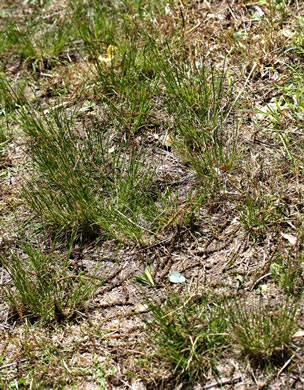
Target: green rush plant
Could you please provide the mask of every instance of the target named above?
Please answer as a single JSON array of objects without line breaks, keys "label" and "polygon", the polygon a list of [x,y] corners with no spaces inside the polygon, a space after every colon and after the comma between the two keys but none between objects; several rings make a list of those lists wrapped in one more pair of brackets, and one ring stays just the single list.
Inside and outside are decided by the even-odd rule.
[{"label": "green rush plant", "polygon": [[5,49],[15,54],[19,55],[21,59],[26,61],[30,65],[33,70],[44,68],[48,68],[59,62],[61,57],[63,58],[64,52],[73,39],[72,24],[67,20],[62,20],[58,18],[50,24],[38,16],[35,20],[26,22],[24,26],[20,26],[13,20],[7,25],[2,33],[4,39],[6,43]]},{"label": "green rush plant", "polygon": [[177,378],[187,378],[188,381],[192,382],[200,376],[206,374],[210,368],[216,373],[216,365],[223,352],[227,347],[228,334],[226,332],[227,328],[227,324],[224,310],[220,299],[207,294],[200,296],[187,296],[183,297],[175,292],[171,292],[163,303],[154,302],[148,299],[148,305],[151,316],[152,315],[151,319],[145,321],[147,326],[145,332],[146,338],[146,342],[154,351],[153,357],[159,359],[167,364],[171,367],[173,376]]},{"label": "green rush plant", "polygon": [[[93,1],[90,8],[80,6],[75,8],[73,13],[80,37],[94,66],[97,81],[94,88],[97,99],[106,103],[112,115],[119,123],[123,133],[132,136],[141,130],[154,125],[153,111],[155,106],[155,97],[158,91],[158,79],[157,64],[159,59],[155,39],[156,31],[145,31],[137,19],[135,10],[128,10],[128,14],[134,12],[134,22],[122,10],[122,3],[115,11],[111,11],[112,17],[109,17],[109,6],[105,3],[97,3]],[[116,13],[120,18],[115,18]]]},{"label": "green rush plant", "polygon": [[189,61],[189,54],[185,48],[178,59],[168,47],[159,66],[159,70],[166,95],[166,105],[169,112],[174,117],[175,140],[174,145],[183,158],[191,165],[200,180],[205,184],[208,180],[217,183],[220,169],[231,171],[234,167],[237,157],[237,152],[235,146],[235,131],[229,133],[226,123],[227,118],[230,113],[228,101],[231,90],[226,88],[225,81],[226,77],[224,68],[221,72],[216,72],[211,66],[207,66],[205,58],[194,62]]},{"label": "green rush plant", "polygon": [[269,228],[278,225],[283,215],[283,206],[279,204],[275,201],[275,197],[268,194],[258,193],[248,194],[240,208],[240,213],[239,215],[240,221],[247,231],[251,239],[255,240],[264,236]]},{"label": "green rush plant", "polygon": [[55,111],[45,116],[38,115],[36,111],[21,111],[21,121],[25,132],[29,137],[28,144],[32,160],[35,168],[32,177],[24,188],[24,196],[33,211],[51,228],[63,231],[77,231],[82,233],[107,234],[122,240],[129,238],[139,242],[144,235],[151,235],[151,224],[161,212],[155,201],[155,196],[161,204],[163,200],[162,195],[152,190],[152,178],[153,170],[144,164],[146,156],[120,139],[116,142],[112,141],[105,122],[98,122],[89,127],[74,124],[74,115],[69,115],[61,111]]},{"label": "green rush plant", "polygon": [[293,336],[297,328],[297,323],[298,305],[287,297],[283,303],[278,307],[274,309],[267,305],[261,297],[257,305],[250,307],[244,299],[237,299],[232,303],[227,306],[227,318],[231,331],[232,342],[238,345],[246,356],[255,363],[262,366],[280,361],[288,351],[291,345]]},{"label": "green rush plant", "polygon": [[20,248],[22,252],[13,251],[8,255],[0,257],[0,263],[8,273],[11,279],[12,285],[7,285],[3,290],[4,298],[10,306],[19,316],[22,321],[25,314],[29,314],[36,319],[46,322],[55,320],[60,321],[67,319],[74,315],[76,309],[81,309],[86,302],[93,296],[102,283],[102,279],[97,274],[97,267],[92,275],[86,275],[82,273],[74,274],[69,270],[69,252],[65,259],[53,253],[44,253],[41,249],[29,244],[22,244]]},{"label": "green rush plant", "polygon": [[131,41],[126,41],[115,50],[113,57],[113,63],[110,65],[106,65],[97,59],[95,64],[97,73],[98,83],[95,90],[101,98],[108,106],[111,112],[113,118],[117,120],[120,125],[121,131],[131,137],[138,132],[154,126],[155,120],[153,114],[155,107],[155,97],[158,91],[158,77],[155,71],[155,64],[157,60],[156,52],[153,41],[146,42],[143,47],[139,48]]}]

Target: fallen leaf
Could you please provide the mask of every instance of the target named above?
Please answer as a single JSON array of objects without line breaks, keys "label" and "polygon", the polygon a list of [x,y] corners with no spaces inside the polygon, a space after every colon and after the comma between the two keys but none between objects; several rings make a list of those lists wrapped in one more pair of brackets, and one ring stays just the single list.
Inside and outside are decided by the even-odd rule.
[{"label": "fallen leaf", "polygon": [[167,135],[163,138],[162,142],[163,146],[168,147],[166,148],[171,148],[173,144],[173,141],[171,137],[169,136],[171,135]]},{"label": "fallen leaf", "polygon": [[291,337],[296,338],[303,337],[304,335],[304,330],[299,330]]},{"label": "fallen leaf", "polygon": [[176,284],[183,283],[187,280],[186,279],[183,275],[176,271],[173,271],[168,277],[168,278],[170,282]]},{"label": "fallen leaf", "polygon": [[286,234],[281,232],[282,237],[289,241],[289,243],[293,246],[295,246],[297,242],[297,238],[294,236],[290,234]]},{"label": "fallen leaf", "polygon": [[258,6],[253,6],[252,9],[254,13],[253,12],[253,17],[257,17],[260,18],[264,16],[264,11]]}]

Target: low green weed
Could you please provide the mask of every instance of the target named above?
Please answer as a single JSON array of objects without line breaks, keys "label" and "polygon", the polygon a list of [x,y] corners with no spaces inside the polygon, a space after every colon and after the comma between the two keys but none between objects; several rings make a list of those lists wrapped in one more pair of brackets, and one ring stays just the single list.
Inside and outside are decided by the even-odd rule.
[{"label": "low green weed", "polygon": [[302,293],[304,282],[304,264],[302,255],[298,255],[294,256],[292,254],[289,256],[278,256],[275,262],[271,265],[270,269],[272,277],[279,286],[283,289],[285,293],[289,295],[293,295],[297,296]]},{"label": "low green weed", "polygon": [[304,34],[303,30],[304,22],[304,17],[302,16],[297,16],[298,21],[296,26],[296,30],[294,34],[291,35],[290,40],[290,44],[288,50],[295,51],[298,55],[303,55],[304,51],[303,46],[304,48]]},{"label": "low green weed", "polygon": [[113,375],[117,372],[115,368],[108,368],[105,363],[95,363],[93,366],[93,373],[92,375],[94,383],[98,386],[96,390],[106,390],[108,383],[107,379],[108,377]]}]

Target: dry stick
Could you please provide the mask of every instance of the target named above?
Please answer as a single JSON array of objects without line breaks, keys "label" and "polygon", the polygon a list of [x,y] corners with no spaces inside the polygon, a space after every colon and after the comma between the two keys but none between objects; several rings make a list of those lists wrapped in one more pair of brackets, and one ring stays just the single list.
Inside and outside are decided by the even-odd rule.
[{"label": "dry stick", "polygon": [[285,369],[289,364],[295,356],[295,354],[293,354],[290,359],[286,361],[284,365],[282,367],[277,374],[277,379],[280,375]]},{"label": "dry stick", "polygon": [[254,63],[248,76],[247,77],[243,87],[239,92],[231,106],[225,118],[224,122],[226,121],[230,114],[234,106],[237,102],[240,97],[244,91],[245,87],[246,87],[253,72],[257,65],[258,64]]},{"label": "dry stick", "polygon": [[122,213],[119,210],[115,209],[114,209],[116,212],[125,218],[126,218],[126,220],[135,226],[150,233],[150,234],[154,235],[155,233],[148,229],[144,228],[144,227],[137,224],[127,217]]},{"label": "dry stick", "polygon": [[26,359],[23,359],[17,362],[13,362],[2,366],[0,366],[0,370],[3,369],[16,365],[19,363],[22,363],[26,361]]},{"label": "dry stick", "polygon": [[171,237],[165,239],[164,240],[158,241],[155,243],[138,250],[138,253],[142,252],[155,247],[162,244],[167,242],[171,240],[173,238]]},{"label": "dry stick", "polygon": [[197,205],[201,206],[200,204],[196,203],[194,203],[190,201],[191,202],[187,202],[182,205],[169,220],[159,231],[159,233],[161,233],[172,224],[177,217],[185,210],[187,206],[192,205]]},{"label": "dry stick", "polygon": [[96,286],[100,286],[92,281],[92,279],[96,279],[100,281],[100,282],[104,282],[104,280],[100,280],[98,277],[94,277],[92,276],[88,277],[81,275],[67,275],[69,276],[62,277],[58,279],[55,280],[56,283],[60,283],[59,282],[71,279],[82,279],[87,280],[91,282]]},{"label": "dry stick", "polygon": [[240,381],[241,380],[241,376],[239,376],[237,377],[228,379],[224,379],[219,382],[214,382],[210,384],[204,386],[203,389],[206,390],[216,387],[222,386],[228,384],[233,384]]},{"label": "dry stick", "polygon": [[204,20],[199,21],[195,26],[191,28],[187,31],[186,30],[186,34],[190,34],[194,32],[197,28],[199,28],[202,23],[203,23],[206,18],[205,16]]},{"label": "dry stick", "polygon": [[232,187],[233,187],[242,195],[240,196],[244,196],[244,191],[241,190],[238,186],[233,178],[228,176],[227,174],[226,178]]},{"label": "dry stick", "polygon": [[187,203],[180,207],[175,213],[164,226],[160,229],[159,233],[161,233],[174,222],[174,221],[184,210],[188,204],[188,201]]},{"label": "dry stick", "polygon": [[250,291],[252,291],[259,282],[268,277],[271,276],[271,273],[266,273],[256,280],[250,288]]}]

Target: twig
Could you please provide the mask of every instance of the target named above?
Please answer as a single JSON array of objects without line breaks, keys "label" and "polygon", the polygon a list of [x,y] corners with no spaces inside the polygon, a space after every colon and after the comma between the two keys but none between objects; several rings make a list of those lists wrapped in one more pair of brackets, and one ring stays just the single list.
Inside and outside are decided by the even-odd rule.
[{"label": "twig", "polygon": [[158,241],[157,242],[152,244],[148,246],[146,246],[138,250],[138,254],[140,252],[142,252],[155,247],[159,245],[163,244],[170,241],[173,238],[171,237],[165,239],[164,240]]},{"label": "twig", "polygon": [[239,382],[241,380],[241,376],[238,376],[238,377],[226,379],[220,380],[222,381],[213,382],[210,384],[204,386],[203,389],[206,390],[216,387],[222,386],[228,384],[233,384]]},{"label": "twig", "polygon": [[160,234],[162,232],[171,225],[175,220],[186,208],[188,206],[192,204],[191,202],[186,202],[185,204],[181,206],[169,220],[159,231]]},{"label": "twig", "polygon": [[247,77],[243,87],[239,92],[235,99],[230,107],[230,108],[225,118],[224,122],[226,121],[230,114],[233,108],[237,102],[244,91],[247,84],[248,83],[251,76],[253,72],[257,65],[258,64],[254,63],[248,76]]},{"label": "twig", "polygon": [[277,374],[277,379],[280,375],[289,364],[295,356],[295,354],[294,354],[289,358],[291,359],[288,359],[282,367]]},{"label": "twig", "polygon": [[56,279],[56,283],[60,283],[59,282],[71,279],[82,279],[90,281],[90,282],[96,286],[98,286],[100,285],[95,283],[91,280],[93,279],[98,280],[98,281],[103,283],[104,281],[105,280],[98,278],[100,277],[95,277],[93,276],[87,277],[83,275],[69,275]]},{"label": "twig", "polygon": [[154,235],[156,234],[151,231],[151,230],[144,228],[144,227],[137,224],[122,213],[117,209],[114,209],[117,213],[123,217],[129,222],[135,226],[153,235]]},{"label": "twig", "polygon": [[268,277],[269,276],[271,276],[271,273],[268,273],[261,276],[261,277],[256,280],[250,288],[250,291],[252,291],[259,282],[264,279]]},{"label": "twig", "polygon": [[186,34],[190,34],[194,32],[197,28],[199,28],[201,24],[202,24],[204,20],[199,21],[194,27],[193,27],[187,31],[186,30]]},{"label": "twig", "polygon": [[19,363],[22,363],[26,361],[26,359],[23,359],[17,362],[10,363],[2,366],[0,366],[0,370],[16,365]]}]

